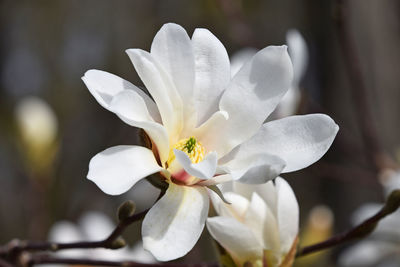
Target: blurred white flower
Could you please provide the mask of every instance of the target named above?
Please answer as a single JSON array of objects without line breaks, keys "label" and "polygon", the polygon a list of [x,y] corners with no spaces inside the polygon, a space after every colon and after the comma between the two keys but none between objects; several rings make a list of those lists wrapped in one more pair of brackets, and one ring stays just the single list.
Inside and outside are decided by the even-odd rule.
[{"label": "blurred white flower", "polygon": [[54,160],[58,150],[57,133],[58,135],[58,122],[55,114],[51,107],[46,102],[40,98],[31,96],[23,99],[18,103],[15,109],[15,113],[16,121],[21,139],[21,153],[25,156],[28,167],[42,178],[42,175],[47,173],[52,167],[53,160]]},{"label": "blurred white flower", "polygon": [[51,107],[43,100],[37,97],[30,96],[23,99],[17,104],[15,111],[18,126],[20,130],[22,137],[26,142],[35,146],[46,146],[54,141],[56,137],[57,133],[57,119]]},{"label": "blurred white flower", "polygon": [[[340,266],[358,267],[365,266],[396,266],[400,261],[400,211],[398,210],[381,220],[373,232],[367,238],[347,249],[340,255],[339,260]],[[366,203],[357,209],[352,216],[352,224],[357,225],[374,215],[382,208],[383,203]],[[387,197],[393,190],[400,189],[400,171],[390,170],[385,170],[381,177],[382,186]]]},{"label": "blurred white flower", "polygon": [[115,195],[125,193],[139,180],[151,174],[160,173],[169,186],[167,192],[149,211],[143,221],[142,230],[144,246],[159,260],[165,261],[181,257],[191,250],[201,235],[208,213],[209,203],[207,187],[232,179],[247,183],[263,183],[276,177],[282,172],[291,172],[308,166],[322,157],[334,140],[338,127],[330,117],[322,114],[295,116],[262,124],[273,111],[292,83],[292,65],[285,46],[271,46],[261,50],[242,67],[235,76],[231,79],[229,58],[223,44],[207,29],[196,29],[191,39],[180,25],[170,23],[163,26],[154,38],[150,53],[139,49],[128,49],[127,52],[136,70],[153,99],[131,83],[112,74],[97,70],[89,70],[82,78],[91,93],[103,107],[114,113],[126,123],[132,126],[142,128],[151,139],[152,145],[150,149],[138,146],[118,146],[107,149],[93,157],[89,165],[88,179],[92,180],[105,193]]},{"label": "blurred white flower", "polygon": [[[49,233],[49,240],[55,242],[67,242],[90,241],[96,241],[104,239],[115,229],[115,226],[109,218],[100,212],[92,212],[94,211],[86,213],[82,216],[77,224],[67,221],[60,221],[53,225]],[[93,249],[82,249],[62,250],[56,253],[58,256],[65,257],[82,257],[99,260],[132,261],[143,263],[155,263],[156,261],[150,253],[144,250],[141,241],[131,249],[127,247],[115,250],[101,248]]]},{"label": "blurred white flower", "polygon": [[[306,42],[300,32],[294,29],[292,29],[287,32],[286,37],[289,53],[293,66],[293,73],[294,75],[291,88],[286,93],[275,110],[272,115],[273,118],[281,118],[295,114],[301,99],[300,83],[306,71],[308,62],[308,50]],[[231,73],[232,77],[239,71],[241,67],[257,53],[257,50],[253,48],[243,48],[231,56]]]},{"label": "blurred white flower", "polygon": [[207,227],[210,233],[227,251],[238,266],[242,266],[246,263],[250,263],[254,266],[263,266],[263,258],[266,262],[266,266],[272,267],[279,266],[291,266],[295,253],[298,239],[299,221],[299,207],[295,196],[289,184],[283,179],[279,177],[275,179],[275,183],[271,181],[261,185],[246,185],[236,182],[232,183],[230,188],[226,185],[221,186],[226,200],[232,204],[225,204],[221,199],[214,197],[212,198],[215,209],[219,216],[213,217],[207,219]]}]

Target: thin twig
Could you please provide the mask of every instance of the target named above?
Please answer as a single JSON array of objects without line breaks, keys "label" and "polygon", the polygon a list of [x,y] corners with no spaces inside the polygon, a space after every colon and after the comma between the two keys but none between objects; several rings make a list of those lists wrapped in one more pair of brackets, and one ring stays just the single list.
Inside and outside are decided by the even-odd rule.
[{"label": "thin twig", "polygon": [[28,263],[30,266],[36,264],[62,264],[81,265],[85,265],[108,266],[113,266],[136,267],[147,267],[151,266],[156,267],[189,267],[187,266],[194,267],[216,267],[219,265],[216,263],[201,263],[189,264],[167,263],[153,263],[149,264],[130,261],[113,261],[99,260],[80,258],[64,258],[50,257],[46,255],[32,255]]},{"label": "thin twig", "polygon": [[333,237],[325,241],[299,249],[295,257],[300,257],[326,249],[357,239],[363,238],[372,233],[376,226],[380,220],[394,212],[399,208],[400,204],[400,188],[399,190],[395,190],[391,193],[382,209],[373,216],[363,222],[350,230],[346,232]]}]

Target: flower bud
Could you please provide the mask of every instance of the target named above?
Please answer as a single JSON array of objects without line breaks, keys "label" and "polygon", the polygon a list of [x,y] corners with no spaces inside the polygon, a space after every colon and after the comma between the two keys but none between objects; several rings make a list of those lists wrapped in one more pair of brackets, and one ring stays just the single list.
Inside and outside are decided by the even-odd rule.
[{"label": "flower bud", "polygon": [[122,248],[126,246],[126,241],[121,237],[118,238],[111,243],[110,248],[113,249],[117,249]]},{"label": "flower bud", "polygon": [[123,221],[132,216],[135,212],[136,206],[134,202],[130,200],[129,200],[125,202],[118,208],[118,217],[119,221]]}]

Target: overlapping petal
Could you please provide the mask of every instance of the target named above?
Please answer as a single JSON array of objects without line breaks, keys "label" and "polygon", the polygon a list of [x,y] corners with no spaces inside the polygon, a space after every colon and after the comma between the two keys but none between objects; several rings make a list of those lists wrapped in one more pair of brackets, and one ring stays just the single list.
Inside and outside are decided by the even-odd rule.
[{"label": "overlapping petal", "polygon": [[263,249],[261,244],[259,244],[257,239],[252,232],[247,226],[232,218],[228,217],[216,216],[217,217],[207,218],[207,228],[211,235],[216,240],[227,250],[238,265],[238,266],[242,266],[245,261],[250,261],[260,259],[262,258],[262,253]]},{"label": "overlapping petal", "polygon": [[89,164],[89,170],[87,178],[92,181],[104,192],[111,195],[116,195],[121,194],[127,191],[139,180],[149,175],[163,170],[157,163],[151,150],[138,146],[115,146],[102,151],[92,158]]},{"label": "overlapping petal", "polygon": [[202,179],[208,179],[214,176],[216,170],[217,164],[217,154],[214,152],[212,152],[206,155],[206,156],[201,162],[197,163],[192,163],[190,159],[186,153],[180,150],[174,149],[175,156],[178,161],[182,166],[186,172],[195,177]]},{"label": "overlapping petal", "polygon": [[235,156],[232,160],[239,159],[243,156],[259,153],[267,153],[283,159],[286,165],[282,172],[290,172],[305,168],[320,159],[327,151],[331,145],[338,131],[338,127],[334,121],[328,116],[321,114],[310,114],[312,115],[293,116],[265,123],[258,133],[249,140],[240,146]]},{"label": "overlapping petal", "polygon": [[145,104],[146,109],[142,112],[148,112],[153,120],[157,122],[161,122],[160,113],[159,115],[158,109],[153,100],[140,89],[129,82],[113,74],[103,71],[93,69],[86,72],[82,78],[85,84],[88,88],[92,95],[93,95],[100,105],[109,110],[109,106],[114,96],[118,95],[117,94],[126,90],[130,90],[138,95],[142,100]]},{"label": "overlapping petal", "polygon": [[[217,132],[208,133],[215,136],[209,139],[209,149],[217,151],[219,156],[225,155],[235,147],[255,134],[269,114],[273,111],[290,86],[293,74],[291,62],[286,50],[286,46],[277,47],[271,46],[260,51],[248,62],[239,71],[233,78],[221,98],[219,106],[221,111],[226,111],[229,115],[229,119],[224,123],[220,125]],[[251,119],[248,118],[251,113]]]},{"label": "overlapping petal", "polygon": [[147,214],[142,225],[142,232],[144,248],[150,251],[158,260],[165,261],[174,259],[183,256],[191,250],[199,238],[204,227],[208,212],[209,204],[207,189],[203,187],[193,186],[181,186],[170,183],[165,195],[155,204]]},{"label": "overlapping petal", "polygon": [[225,48],[221,42],[209,31],[206,29],[196,29],[193,34],[192,41],[195,58],[195,77],[194,96],[196,109],[198,113],[198,124],[205,122],[212,114],[218,110],[218,105],[221,94],[230,82],[230,67],[229,58]]},{"label": "overlapping petal", "polygon": [[140,49],[128,49],[126,51],[130,58],[139,76],[154,99],[161,114],[163,124],[166,128],[170,139],[170,143],[175,143],[183,127],[183,109],[182,100],[169,75],[162,69],[157,61],[147,52]]}]

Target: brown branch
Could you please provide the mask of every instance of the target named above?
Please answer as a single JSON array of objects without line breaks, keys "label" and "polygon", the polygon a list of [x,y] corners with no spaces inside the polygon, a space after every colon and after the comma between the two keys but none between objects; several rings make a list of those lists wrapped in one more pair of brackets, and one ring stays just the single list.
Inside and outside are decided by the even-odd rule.
[{"label": "brown branch", "polygon": [[368,159],[376,172],[385,167],[392,167],[394,164],[392,159],[386,154],[380,141],[377,129],[373,121],[373,117],[368,102],[368,92],[364,81],[359,58],[357,54],[356,44],[355,43],[351,33],[349,19],[349,9],[348,0],[337,0],[337,31],[339,36],[340,44],[348,74],[350,80],[352,97],[362,136],[365,146],[369,153],[367,153]]},{"label": "brown branch", "polygon": [[385,204],[380,211],[371,217],[352,229],[346,232],[333,237],[325,241],[298,249],[296,257],[300,257],[323,250],[357,239],[363,238],[372,233],[376,226],[380,220],[394,212],[399,208],[400,204],[400,189],[393,191],[388,198]]},{"label": "brown branch", "polygon": [[195,267],[218,267],[218,263],[200,263],[190,264],[168,263],[153,263],[149,264],[130,261],[113,261],[99,260],[80,258],[62,258],[50,257],[47,255],[32,255],[28,260],[27,265],[31,266],[35,264],[60,264],[83,265],[109,266],[139,267],[147,267],[151,266],[156,267],[188,267],[186,266]]}]

